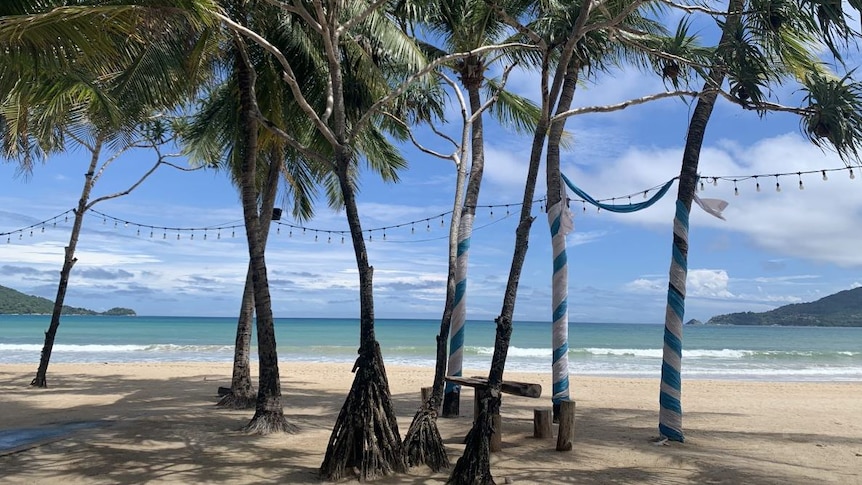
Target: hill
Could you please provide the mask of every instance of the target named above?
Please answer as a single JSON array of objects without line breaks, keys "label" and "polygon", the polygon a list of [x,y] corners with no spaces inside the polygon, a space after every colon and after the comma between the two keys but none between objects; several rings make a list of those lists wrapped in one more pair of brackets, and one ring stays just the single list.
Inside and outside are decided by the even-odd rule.
[{"label": "hill", "polygon": [[[53,311],[54,302],[45,298],[25,294],[13,289],[0,285],[0,314],[51,314]],[[116,307],[101,313],[91,310],[63,305],[62,315],[95,315],[118,316],[136,316],[135,311],[127,308]]]},{"label": "hill", "polygon": [[842,291],[813,302],[786,305],[763,313],[745,312],[728,314],[715,316],[708,320],[707,324],[718,325],[767,325],[790,326],[825,326],[848,327],[862,327],[862,287],[853,289]]}]

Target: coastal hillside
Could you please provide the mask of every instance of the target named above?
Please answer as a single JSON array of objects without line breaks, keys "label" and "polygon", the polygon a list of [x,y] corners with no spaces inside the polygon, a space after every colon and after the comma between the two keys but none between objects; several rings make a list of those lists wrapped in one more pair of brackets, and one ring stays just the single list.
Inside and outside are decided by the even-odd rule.
[{"label": "coastal hillside", "polygon": [[786,305],[763,313],[745,312],[728,314],[715,316],[708,320],[707,324],[718,325],[766,325],[791,326],[862,327],[862,287],[853,289],[842,291],[813,302]]},{"label": "coastal hillside", "polygon": [[[27,295],[16,290],[0,285],[0,314],[51,314],[53,311],[54,302],[48,299],[36,296]],[[136,315],[135,311],[130,309],[117,307],[103,312],[98,312],[91,310],[63,305],[62,315],[96,315],[119,316],[132,316]]]}]

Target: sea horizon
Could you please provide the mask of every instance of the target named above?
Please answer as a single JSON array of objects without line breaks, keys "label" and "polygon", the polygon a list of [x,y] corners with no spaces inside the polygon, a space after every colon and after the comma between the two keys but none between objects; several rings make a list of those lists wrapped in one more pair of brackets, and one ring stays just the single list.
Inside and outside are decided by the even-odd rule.
[{"label": "sea horizon", "polygon": [[[772,381],[862,381],[862,327],[804,327],[688,325],[684,328],[682,378]],[[52,354],[52,363],[155,362],[232,362],[237,317],[63,315]],[[659,378],[664,326],[656,323],[613,323],[569,322],[569,371],[572,376],[593,376]],[[359,343],[358,318],[291,317],[275,319],[279,361],[287,362],[353,363]],[[440,319],[377,318],[375,327],[386,364],[426,367],[433,366]],[[0,363],[38,363],[49,319],[44,315],[0,315]],[[551,335],[549,322],[515,321],[506,367],[509,371],[551,373]],[[494,344],[495,324],[490,320],[467,320],[464,359],[464,369],[481,371],[489,369]],[[256,360],[256,346],[252,346],[252,358]]]}]

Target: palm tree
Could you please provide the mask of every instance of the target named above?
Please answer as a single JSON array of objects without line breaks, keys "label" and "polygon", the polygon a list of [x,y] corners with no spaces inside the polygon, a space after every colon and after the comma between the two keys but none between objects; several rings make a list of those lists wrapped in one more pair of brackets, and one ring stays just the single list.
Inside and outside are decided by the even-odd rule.
[{"label": "palm tree", "polygon": [[[185,150],[196,163],[222,167],[228,170],[236,186],[241,187],[243,172],[239,114],[238,78],[234,63],[225,63],[218,69],[225,73],[223,81],[205,93],[201,106],[184,134]],[[260,218],[261,242],[265,247],[270,225],[267,221],[275,206],[280,178],[285,181],[286,196],[293,195],[293,216],[301,220],[310,218],[313,212],[311,200],[314,186],[320,179],[320,168],[302,157],[266,128],[258,125],[259,150],[256,182],[260,196],[258,213]],[[281,129],[295,134],[299,138],[304,138],[303,132],[309,132],[308,126],[292,99],[292,94],[285,88],[273,63],[256,45],[248,46],[248,57],[255,75],[256,110],[266,113],[269,120]],[[251,381],[250,362],[250,345],[255,308],[253,278],[253,269],[249,264],[238,318],[230,392],[221,399],[218,405],[238,409],[254,407],[258,399]],[[254,15],[246,16],[260,31],[272,32],[289,27],[278,10],[259,8]],[[240,55],[233,42],[223,42],[229,59]],[[278,40],[291,41],[290,35],[274,35]]]},{"label": "palm tree", "polygon": [[[46,2],[35,7],[31,2],[8,2],[2,13],[8,15],[0,25],[0,37],[8,41],[9,61],[0,73],[0,84],[8,88],[3,103],[4,148],[7,156],[17,158],[25,170],[31,169],[33,155],[62,149],[68,139],[86,147],[91,156],[64,259],[54,307],[33,386],[47,387],[46,375],[72,268],[76,261],[75,252],[85,212],[97,202],[127,194],[165,161],[160,153],[157,162],[140,180],[125,191],[90,200],[90,193],[97,179],[119,154],[110,158],[96,171],[104,146],[118,144],[126,149],[134,147],[133,137],[143,124],[149,124],[153,149],[165,142],[163,122],[152,120],[154,111],[175,107],[200,80],[197,75],[189,75],[186,62],[193,47],[182,34],[199,25],[193,16],[163,11],[156,1],[149,8],[118,8],[109,21],[95,25],[93,19],[103,19],[104,9],[71,5],[66,2]],[[128,33],[138,28],[150,35],[129,39]],[[128,44],[121,49],[114,47],[124,42]]]},{"label": "palm tree", "polygon": [[[417,27],[441,36],[442,49],[426,43],[422,46],[436,58],[463,52],[470,53],[440,66],[442,70],[454,71],[467,93],[467,101],[462,99],[458,86],[452,86],[461,102],[464,134],[460,146],[464,151],[470,146],[470,157],[455,154],[457,170],[460,175],[469,159],[470,171],[465,195],[460,189],[461,179],[457,179],[455,202],[459,209],[453,211],[450,244],[449,273],[447,277],[447,294],[437,342],[436,371],[431,396],[416,413],[405,438],[408,461],[411,466],[427,464],[435,471],[448,466],[448,459],[436,425],[437,410],[442,405],[443,417],[458,416],[460,409],[460,386],[447,384],[444,392],[444,374],[461,376],[466,314],[466,283],[470,241],[484,168],[484,137],[483,120],[484,112],[490,109],[504,124],[522,129],[533,127],[539,111],[529,101],[502,90],[495,80],[486,79],[487,72],[501,56],[492,57],[493,51],[471,53],[477,49],[489,47],[505,41],[504,34],[509,34],[510,29],[498,19],[486,2],[470,0],[422,3],[416,22]],[[446,359],[446,344],[452,327],[448,365]],[[488,100],[483,100],[483,90],[492,91]]]},{"label": "palm tree", "polygon": [[[770,85],[794,77],[802,81],[811,106],[800,111],[803,118],[803,127],[814,143],[832,144],[843,158],[855,156],[859,140],[859,125],[850,120],[858,120],[860,101],[858,89],[849,77],[834,81],[823,74],[823,67],[811,47],[817,37],[830,46],[835,54],[835,34],[847,40],[851,32],[839,5],[825,4],[815,8],[816,16],[802,4],[781,1],[751,2],[732,0],[728,5],[725,21],[719,23],[722,33],[715,52],[715,59],[705,77],[705,83],[692,112],[682,157],[673,234],[673,255],[670,269],[661,376],[659,431],[664,438],[684,442],[682,423],[681,389],[682,325],[684,310],[688,247],[688,219],[699,179],[698,164],[707,125],[723,84],[729,80],[730,92],[728,98],[745,107],[763,113],[776,107],[765,99]],[[835,130],[818,130],[820,119],[828,119]]]},{"label": "palm tree", "polygon": [[[356,200],[355,179],[362,152],[377,150],[376,158],[367,157],[363,160],[374,165],[385,159],[389,164],[373,167],[389,178],[395,180],[397,168],[404,165],[398,153],[380,144],[383,131],[404,135],[402,126],[381,115],[379,110],[384,102],[396,112],[394,91],[403,94],[405,73],[418,71],[424,58],[390,18],[379,10],[383,2],[369,4],[315,1],[307,5],[279,4],[308,33],[311,45],[320,45],[325,78],[323,106],[310,102],[305,86],[301,86],[291,58],[264,37],[223,15],[219,17],[233,29],[265,48],[279,63],[284,72],[283,78],[315,130],[328,142],[330,149],[327,153],[315,153],[294,137],[268,124],[268,128],[277,132],[292,146],[308,157],[327,164],[331,171],[324,184],[328,194],[342,200],[350,229],[359,276],[360,302],[360,341],[359,356],[354,368],[357,376],[336,422],[320,472],[324,478],[334,480],[354,471],[363,479],[406,470],[379,345],[374,332],[372,269],[368,261]],[[406,103],[399,107],[409,109]]]}]

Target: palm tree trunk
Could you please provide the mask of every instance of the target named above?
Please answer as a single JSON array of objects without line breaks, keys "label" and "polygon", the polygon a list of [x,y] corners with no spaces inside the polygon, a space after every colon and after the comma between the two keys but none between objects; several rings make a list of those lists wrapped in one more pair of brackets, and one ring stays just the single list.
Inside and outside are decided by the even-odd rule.
[{"label": "palm tree trunk", "polygon": [[[546,164],[547,206],[549,223],[552,235],[553,259],[552,291],[553,295],[552,309],[553,321],[552,337],[553,359],[552,363],[553,383],[552,401],[554,421],[558,418],[560,402],[569,399],[568,360],[568,318],[567,303],[568,275],[565,232],[561,230],[564,204],[568,204],[562,197],[560,142],[566,122],[563,118],[552,123],[549,131]],[[576,61],[572,61],[568,66],[556,112],[561,113],[570,109],[576,88],[580,66]]]},{"label": "palm tree trunk", "polygon": [[360,308],[360,338],[359,355],[353,367],[355,377],[349,393],[336,420],[320,470],[321,478],[328,481],[336,481],[355,473],[361,482],[382,476],[405,472],[407,468],[381,352],[374,329],[373,287],[372,283],[373,269],[369,264],[353,187],[349,178],[350,156],[343,147],[337,147],[335,168],[344,200],[347,219],[351,234],[359,276]]},{"label": "palm tree trunk", "polygon": [[[256,314],[259,361],[259,385],[255,413],[252,419],[243,429],[249,432],[264,434],[281,431],[293,431],[294,427],[286,422],[283,412],[274,325],[265,259],[265,248],[258,211],[258,202],[256,180],[258,141],[258,126],[253,114],[254,72],[238,52],[235,61],[238,78],[243,139],[242,147],[243,164],[241,185],[243,210],[252,274],[253,292]],[[237,40],[236,49],[244,49],[244,45]]]},{"label": "palm tree trunk", "polygon": [[436,421],[438,409],[444,397],[444,378],[447,366],[447,340],[449,336],[452,320],[454,303],[458,295],[456,284],[456,277],[459,252],[459,232],[463,207],[464,189],[466,178],[466,149],[468,124],[465,124],[459,155],[456,160],[457,175],[454,201],[449,231],[448,266],[446,296],[439,334],[436,338],[436,359],[435,372],[431,396],[419,409],[413,419],[405,437],[404,444],[408,466],[428,465],[434,472],[450,467],[450,463]]},{"label": "palm tree trunk", "polygon": [[[452,334],[449,348],[448,375],[461,376],[463,372],[463,349],[465,336],[467,272],[470,243],[484,168],[484,137],[482,116],[478,116],[471,124],[471,167],[464,205],[459,226],[456,268],[456,294],[452,304],[453,308],[451,320]],[[471,116],[481,110],[482,102],[480,90],[484,79],[483,72],[477,65],[479,61],[474,56],[465,60],[465,66],[477,66],[461,75],[468,93]],[[444,417],[457,417],[460,413],[460,386],[449,383],[446,387],[443,403],[442,413]]]},{"label": "palm tree trunk", "polygon": [[60,323],[60,319],[71,271],[77,260],[75,252],[88,203],[95,179],[95,170],[100,156],[103,143],[103,137],[99,136],[91,150],[91,160],[85,176],[85,181],[75,214],[69,242],[64,251],[64,263],[60,273],[60,278],[49,327],[45,334],[45,340],[41,354],[40,363],[35,377],[31,382],[31,386],[43,388],[47,387],[47,371],[55,339]]},{"label": "palm tree trunk", "polygon": [[[243,294],[236,333],[234,359],[230,392],[219,401],[216,405],[236,409],[247,409],[255,406],[256,398],[251,379],[250,364],[250,348],[254,311],[254,304],[253,269],[249,263]],[[270,162],[266,185],[263,192],[260,214],[264,216],[273,212],[280,173],[281,157],[278,150],[273,150]],[[261,224],[261,234],[262,244],[266,246],[270,227],[269,223]]]},{"label": "palm tree trunk", "polygon": [[[725,77],[724,70],[713,68],[693,112],[688,131],[682,161],[674,222],[672,256],[669,274],[669,282],[663,344],[663,360],[661,371],[659,430],[662,436],[674,441],[683,442],[681,391],[682,330],[683,324],[687,269],[688,241],[688,220],[698,178],[698,164],[706,129],[718,95],[714,88],[721,85]],[[733,0],[729,3],[727,20],[719,42],[719,47],[730,41],[731,32],[736,30],[744,4],[744,0]]]},{"label": "palm tree trunk", "polygon": [[[543,98],[543,115],[536,127],[531,150],[530,160],[519,222],[516,232],[514,251],[500,315],[496,319],[496,336],[488,382],[489,387],[484,399],[480,400],[479,412],[467,437],[465,449],[452,471],[447,483],[455,485],[490,485],[495,483],[490,471],[490,437],[492,429],[492,416],[500,407],[500,391],[512,330],[512,322],[519,279],[528,248],[529,234],[533,219],[531,213],[539,167],[549,121],[547,100]],[[543,68],[543,76],[548,71]]]}]

